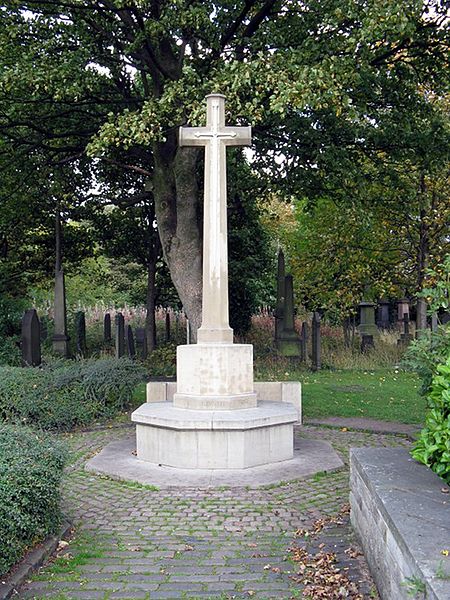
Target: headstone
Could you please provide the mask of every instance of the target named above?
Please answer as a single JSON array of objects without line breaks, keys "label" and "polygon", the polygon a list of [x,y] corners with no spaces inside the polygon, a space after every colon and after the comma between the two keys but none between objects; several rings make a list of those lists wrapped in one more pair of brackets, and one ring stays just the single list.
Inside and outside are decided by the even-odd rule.
[{"label": "headstone", "polygon": [[283,313],[284,307],[285,285],[285,263],[284,254],[280,248],[278,255],[277,270],[277,296],[275,314],[275,344],[278,346],[281,333],[283,329]]},{"label": "headstone", "polygon": [[363,334],[361,340],[361,352],[364,353],[374,348],[374,339],[372,335],[367,334]]},{"label": "headstone", "polygon": [[303,322],[302,326],[300,342],[300,359],[302,362],[306,362],[308,357],[307,349],[308,335],[308,326],[306,322]]},{"label": "headstone", "polygon": [[128,324],[126,328],[126,342],[127,352],[128,356],[132,359],[135,359],[136,355],[135,345],[133,332],[132,327],[132,326]]},{"label": "headstone", "polygon": [[78,311],[75,316],[76,342],[76,349],[77,353],[83,357],[87,356],[86,355],[86,328],[85,313],[82,311]]},{"label": "headstone", "polygon": [[378,328],[383,329],[390,329],[390,323],[389,310],[390,304],[388,300],[383,300],[383,299],[378,302],[377,319],[377,324]]},{"label": "headstone", "polygon": [[21,343],[22,359],[22,366],[37,366],[41,364],[40,330],[39,318],[35,309],[31,309],[26,311],[22,319]]},{"label": "headstone", "polygon": [[67,358],[69,355],[69,348],[68,343],[70,339],[67,333],[67,318],[66,307],[65,286],[64,273],[62,268],[55,275],[54,302],[54,334],[52,340],[53,351],[58,354]]},{"label": "headstone", "polygon": [[319,312],[314,312],[312,322],[312,366],[313,370],[321,370],[321,337],[320,332],[321,318]]},{"label": "headstone", "polygon": [[401,329],[403,328],[404,318],[404,314],[408,314],[409,317],[409,301],[406,297],[397,301],[397,315],[398,323]]},{"label": "headstone", "polygon": [[171,327],[170,316],[169,312],[166,312],[165,317],[165,339],[166,343],[170,342],[171,336]]},{"label": "headstone", "polygon": [[111,317],[109,313],[104,314],[103,329],[103,335],[104,343],[109,344],[112,340],[111,321]]},{"label": "headstone", "polygon": [[379,332],[375,323],[375,304],[364,300],[359,303],[359,307],[360,323],[357,328],[360,336],[367,335],[377,336]]},{"label": "headstone", "polygon": [[136,345],[138,353],[141,359],[145,360],[148,355],[148,350],[146,333],[144,328],[137,328],[135,334],[136,332]]},{"label": "headstone", "polygon": [[125,328],[124,318],[121,313],[117,313],[115,317],[115,357],[120,358],[124,356],[125,352],[124,327]]},{"label": "headstone", "polygon": [[408,346],[411,341],[412,341],[413,337],[410,333],[409,326],[409,313],[405,313],[403,317],[403,332],[400,337],[398,341],[398,345],[407,346]]},{"label": "headstone", "polygon": [[300,356],[300,342],[299,337],[295,329],[294,301],[293,290],[293,279],[292,275],[286,275],[285,278],[284,303],[283,318],[283,328],[279,334],[279,341],[278,346],[281,354],[290,357],[296,357]]}]

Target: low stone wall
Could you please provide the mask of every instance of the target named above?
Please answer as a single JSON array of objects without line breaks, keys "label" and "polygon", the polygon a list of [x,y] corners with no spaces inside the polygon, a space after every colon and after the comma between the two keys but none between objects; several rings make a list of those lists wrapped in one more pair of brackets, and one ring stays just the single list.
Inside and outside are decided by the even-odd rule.
[{"label": "low stone wall", "polygon": [[[285,402],[293,405],[296,409],[298,413],[298,423],[302,423],[301,388],[301,382],[254,382],[254,390],[257,394],[259,401],[270,402]],[[173,402],[174,395],[177,390],[177,383],[173,381],[151,381],[147,383],[147,389],[146,398],[147,402]]]},{"label": "low stone wall", "polygon": [[424,597],[428,600],[450,600],[450,556],[445,556],[445,551],[450,549],[450,494],[442,493],[446,488],[445,483],[428,468],[415,462],[404,449],[379,448],[360,448],[351,450],[350,465],[350,486],[351,522],[360,540],[373,577],[382,600],[398,600]]}]

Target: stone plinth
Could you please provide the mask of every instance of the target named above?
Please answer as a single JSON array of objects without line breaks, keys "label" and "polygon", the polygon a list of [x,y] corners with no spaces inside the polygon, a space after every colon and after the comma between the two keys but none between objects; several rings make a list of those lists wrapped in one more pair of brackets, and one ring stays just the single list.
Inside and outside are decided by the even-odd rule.
[{"label": "stone plinth", "polygon": [[253,387],[253,349],[251,345],[237,344],[211,344],[179,345],[177,349],[177,391],[173,396],[174,407],[197,410],[231,410],[257,407],[257,397]]},{"label": "stone plinth", "polygon": [[[350,486],[351,522],[361,542],[368,563],[382,600],[406,600],[412,597],[436,600],[448,600],[450,596],[450,558],[440,551],[447,549],[450,536],[450,505],[447,494],[441,492],[446,489],[444,481],[425,466],[414,461],[405,449],[383,448],[360,448],[350,450]],[[420,582],[423,594],[414,593],[415,582]]]},{"label": "stone plinth", "polygon": [[[253,382],[254,390],[258,397],[259,401],[268,402],[289,403],[296,409],[297,415],[297,423],[302,423],[301,390],[301,383],[297,381],[291,381],[287,382]],[[146,396],[147,403],[158,403],[165,402],[172,403],[177,390],[177,383],[173,381],[151,381],[147,383]]]},{"label": "stone plinth", "polygon": [[298,418],[296,409],[288,403],[260,402],[257,408],[222,411],[193,410],[177,408],[172,403],[161,403],[145,403],[132,414],[132,421],[136,423],[137,447],[137,458],[154,464],[189,469],[241,469],[293,459],[293,426]]}]

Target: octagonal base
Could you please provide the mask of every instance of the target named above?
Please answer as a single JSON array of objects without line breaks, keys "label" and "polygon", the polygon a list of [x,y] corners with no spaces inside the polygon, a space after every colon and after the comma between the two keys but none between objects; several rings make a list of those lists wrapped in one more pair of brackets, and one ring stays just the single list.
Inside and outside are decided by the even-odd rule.
[{"label": "octagonal base", "polygon": [[293,426],[298,417],[296,409],[289,404],[271,402],[261,403],[255,408],[225,411],[188,410],[175,407],[171,404],[163,403],[145,403],[132,414],[132,420],[136,423],[137,455],[139,459],[155,464],[188,469],[241,469],[293,459]]}]

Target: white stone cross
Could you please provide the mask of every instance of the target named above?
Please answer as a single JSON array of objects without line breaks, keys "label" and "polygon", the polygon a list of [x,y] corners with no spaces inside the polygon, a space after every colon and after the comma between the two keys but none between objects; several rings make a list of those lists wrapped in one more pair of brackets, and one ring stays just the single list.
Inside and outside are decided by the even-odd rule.
[{"label": "white stone cross", "polygon": [[203,247],[202,324],[198,331],[197,342],[202,343],[233,343],[233,331],[229,325],[228,282],[227,225],[226,157],[225,146],[245,146],[251,144],[251,127],[225,127],[225,96],[218,94],[207,95],[207,127],[180,127],[179,138],[180,146],[205,146],[204,218]]}]

